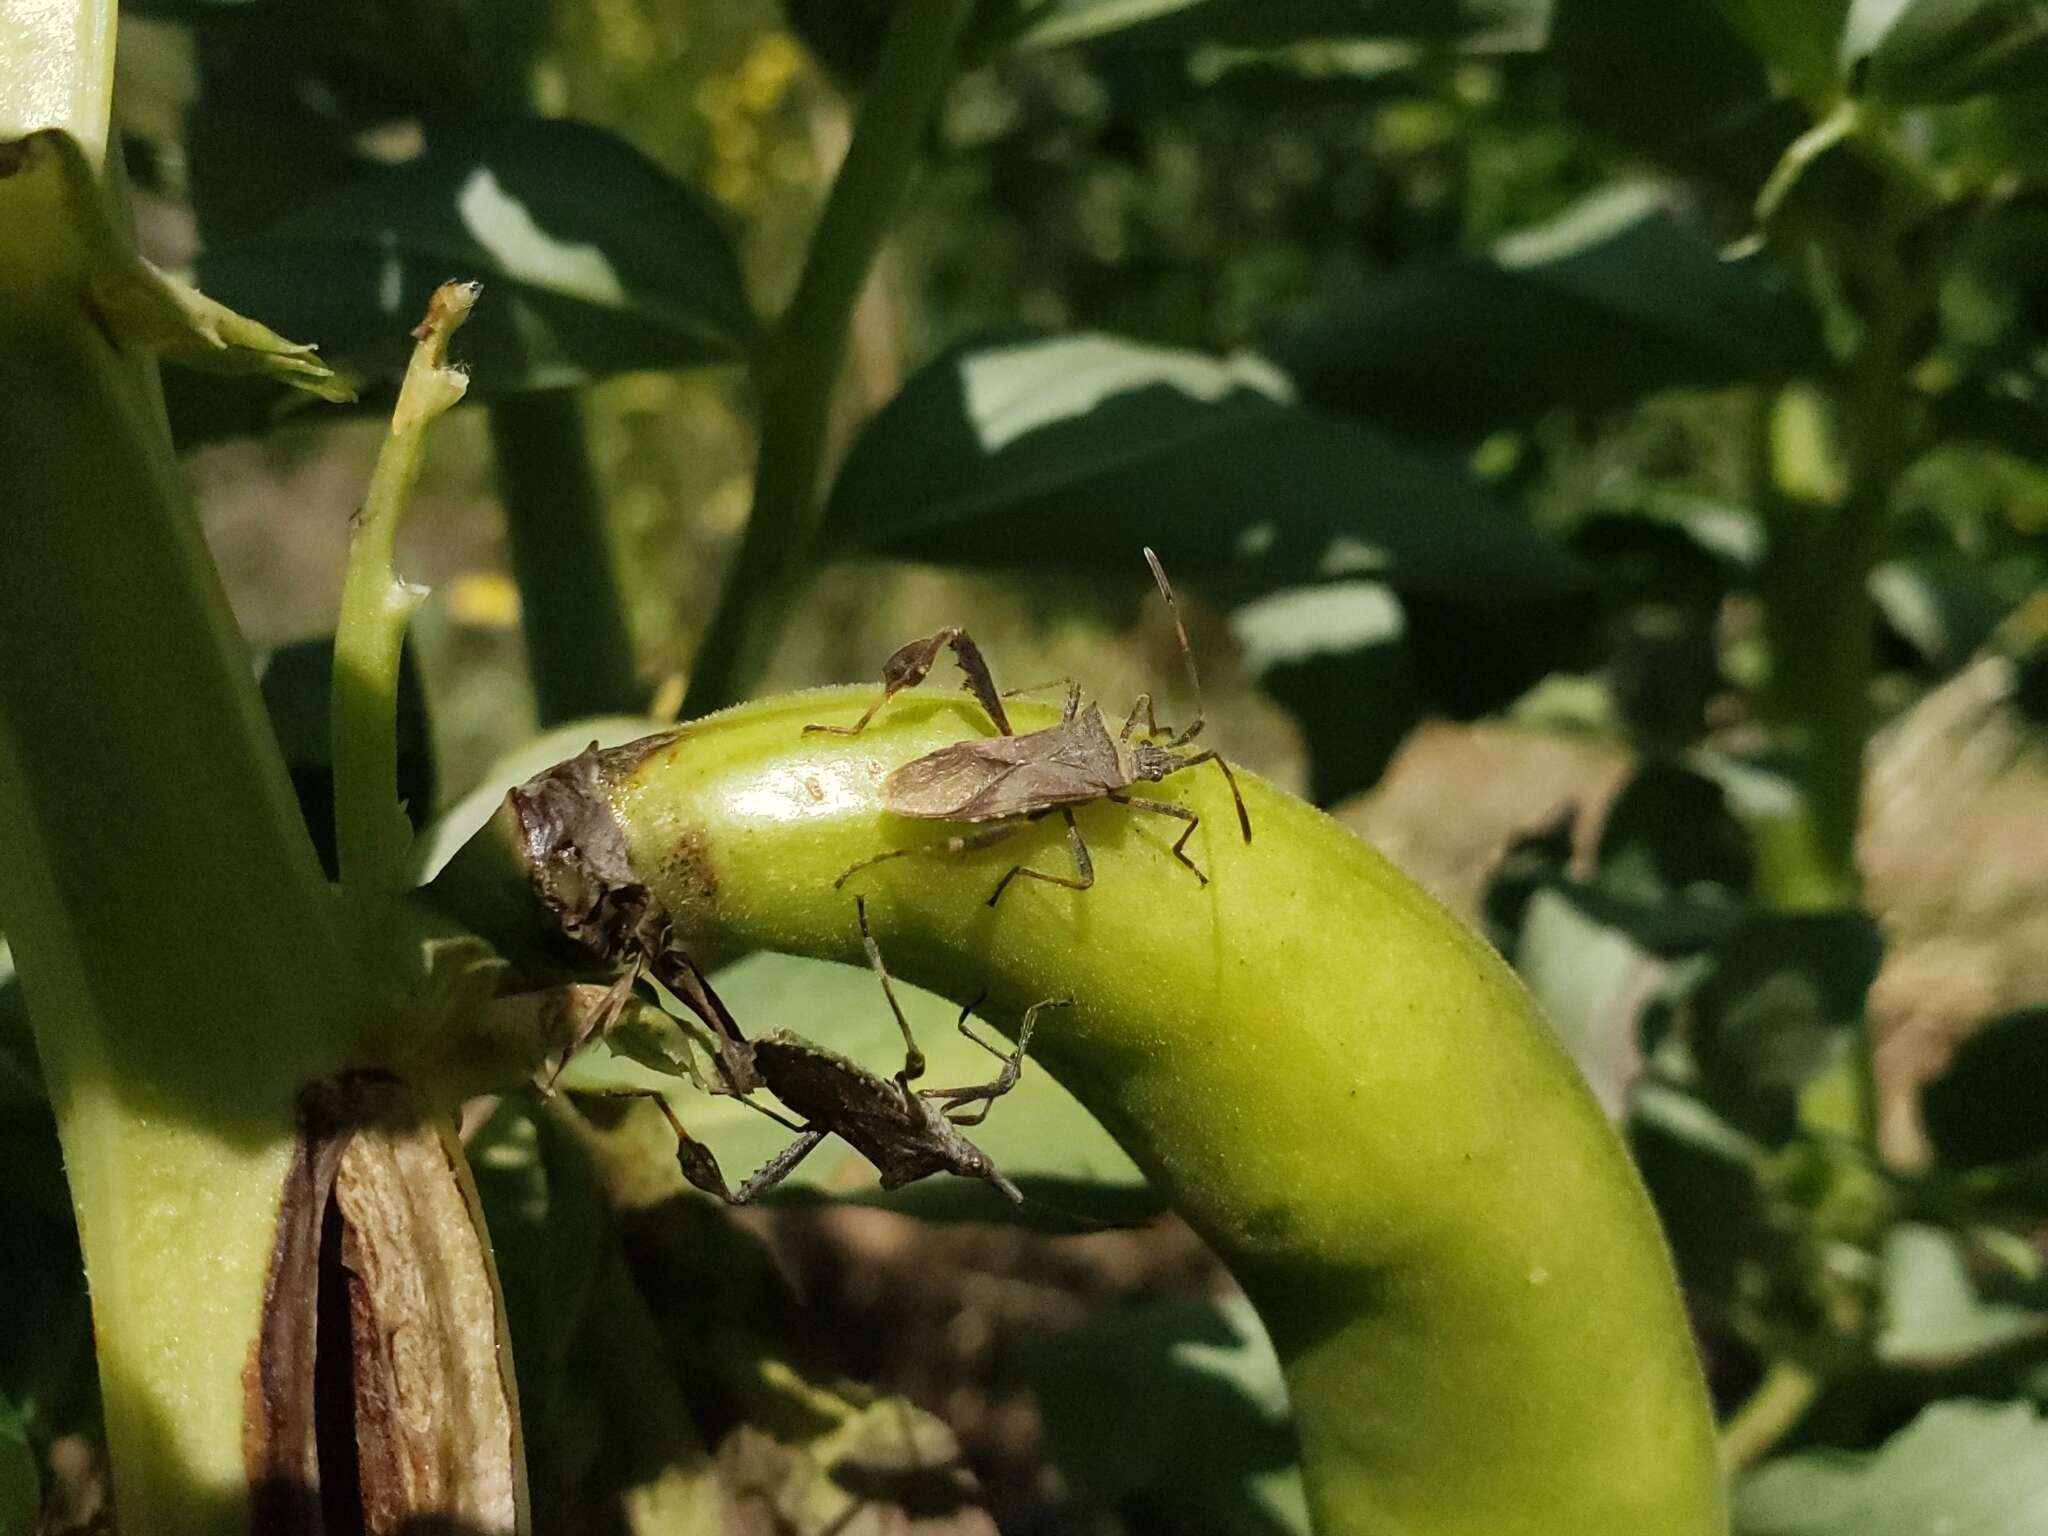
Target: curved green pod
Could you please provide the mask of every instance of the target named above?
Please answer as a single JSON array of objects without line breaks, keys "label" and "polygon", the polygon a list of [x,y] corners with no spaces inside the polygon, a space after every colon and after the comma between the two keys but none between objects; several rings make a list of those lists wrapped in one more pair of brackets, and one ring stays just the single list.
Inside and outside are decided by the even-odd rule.
[{"label": "curved green pod", "polygon": [[[1103,803],[1078,812],[1098,873],[1090,892],[1017,881],[993,911],[984,901],[1012,863],[1067,872],[1058,818],[975,854],[905,856],[833,883],[852,864],[888,847],[924,844],[957,828],[888,816],[876,800],[885,773],[910,758],[990,728],[973,704],[945,695],[897,699],[861,737],[802,734],[805,723],[852,721],[874,693],[848,688],[748,704],[632,746],[590,754],[517,793],[444,879],[505,890],[501,859],[572,860],[583,910],[630,911],[647,896],[700,961],[761,949],[859,962],[853,895],[861,891],[893,971],[961,1001],[987,991],[984,1015],[1010,1029],[1032,1001],[1067,994],[1078,1003],[1042,1022],[1033,1057],[1089,1106],[1228,1264],[1262,1315],[1287,1372],[1317,1527],[1331,1536],[1711,1536],[1726,1529],[1709,1408],[1655,1216],[1617,1139],[1510,970],[1490,948],[1370,848],[1313,808],[1241,775],[1256,838],[1242,844],[1222,776],[1202,766],[1156,786],[1203,816],[1188,850],[1210,877],[1206,887],[1168,854],[1181,823]],[[741,1021],[832,1040],[831,1019]],[[1019,730],[1052,717],[1020,708]]]}]

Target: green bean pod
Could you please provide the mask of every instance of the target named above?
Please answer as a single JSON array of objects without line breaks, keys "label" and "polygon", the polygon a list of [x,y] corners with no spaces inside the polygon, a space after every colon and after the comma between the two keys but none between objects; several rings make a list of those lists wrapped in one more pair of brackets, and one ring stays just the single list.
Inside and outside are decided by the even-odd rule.
[{"label": "green bean pod", "polygon": [[[1105,802],[1078,811],[1098,876],[1088,892],[1019,880],[991,910],[987,895],[1012,864],[1070,872],[1057,816],[995,847],[963,855],[917,852],[834,882],[858,860],[961,830],[882,811],[878,785],[901,762],[991,729],[978,709],[954,695],[904,696],[859,737],[803,733],[806,723],[852,721],[873,692],[831,689],[745,705],[644,742],[581,758],[515,794],[443,878],[466,905],[495,883],[501,918],[514,871],[561,895],[566,858],[578,912],[655,913],[702,962],[760,949],[858,962],[857,891],[894,972],[961,1001],[986,993],[983,1015],[1012,1031],[1027,1005],[1060,995],[1077,1005],[1043,1017],[1032,1056],[1093,1111],[1237,1276],[1266,1323],[1287,1375],[1317,1529],[1334,1536],[1713,1536],[1726,1528],[1708,1401],[1656,1218],[1618,1139],[1499,955],[1372,849],[1313,808],[1241,774],[1255,840],[1243,844],[1221,773],[1205,765],[1146,787],[1201,814],[1188,850],[1209,878],[1205,886],[1168,851],[1182,823]],[[832,1041],[832,1019],[744,1020]],[[1017,711],[1020,731],[1052,722],[1036,707]]]}]

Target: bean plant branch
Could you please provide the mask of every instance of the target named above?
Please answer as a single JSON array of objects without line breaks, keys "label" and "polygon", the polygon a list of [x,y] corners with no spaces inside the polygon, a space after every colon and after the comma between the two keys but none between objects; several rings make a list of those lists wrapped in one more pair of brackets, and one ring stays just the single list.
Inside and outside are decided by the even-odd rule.
[{"label": "bean plant branch", "polygon": [[365,500],[354,521],[334,650],[332,730],[338,863],[343,888],[372,895],[397,893],[406,883],[404,856],[410,838],[397,787],[397,696],[404,634],[423,591],[397,577],[394,560],[397,534],[420,471],[428,426],[463,397],[468,376],[447,363],[447,343],[477,300],[479,284],[451,282],[436,292],[426,318],[414,334],[417,341]]},{"label": "bean plant branch", "polygon": [[761,674],[814,555],[827,469],[830,407],[846,356],[851,315],[918,163],[920,144],[951,75],[961,35],[975,8],[971,0],[924,0],[892,7],[879,58],[862,97],[847,154],[813,236],[794,296],[759,365],[762,427],[753,506],[734,567],[691,671],[684,712],[694,717],[737,701]]},{"label": "bean plant branch", "polygon": [[1762,1459],[1799,1425],[1818,1399],[1823,1383],[1813,1372],[1795,1362],[1779,1361],[1771,1367],[1760,1384],[1721,1427],[1721,1453],[1724,1469],[1733,1476]]},{"label": "bean plant branch", "polygon": [[[0,37],[9,54],[3,122],[32,129],[31,108],[64,130],[0,139],[0,573],[0,899],[55,1111],[89,1280],[115,1498],[125,1529],[223,1535],[250,1528],[243,1439],[245,1388],[300,1085],[349,1059],[365,998],[163,423],[151,344],[86,296],[131,283],[136,269],[86,151],[103,136],[110,6],[33,6],[38,25]],[[73,80],[76,94],[57,104],[16,95],[40,41],[54,49],[53,79]]]}]

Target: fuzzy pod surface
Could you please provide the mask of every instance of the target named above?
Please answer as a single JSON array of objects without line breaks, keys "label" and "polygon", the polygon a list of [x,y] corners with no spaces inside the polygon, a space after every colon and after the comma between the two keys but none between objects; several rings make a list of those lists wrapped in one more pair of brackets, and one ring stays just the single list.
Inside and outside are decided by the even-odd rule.
[{"label": "fuzzy pod surface", "polygon": [[[1169,854],[1182,823],[1103,802],[1078,811],[1098,877],[1086,893],[1018,880],[992,910],[987,895],[1013,863],[1070,873],[1059,817],[973,854],[914,853],[833,884],[850,866],[884,849],[927,844],[961,828],[889,815],[877,795],[890,769],[992,727],[972,703],[936,693],[894,700],[860,737],[803,734],[806,723],[850,723],[874,694],[843,688],[752,703],[626,747],[587,754],[518,790],[443,876],[451,905],[496,923],[531,920],[536,888],[582,937],[655,921],[705,964],[759,949],[859,963],[858,892],[893,972],[962,1002],[986,991],[982,1014],[1012,1032],[1028,1005],[1053,996],[1077,1000],[1042,1021],[1032,1056],[1093,1111],[1240,1280],[1270,1331],[1288,1380],[1317,1529],[1340,1536],[1707,1536],[1726,1530],[1710,1411],[1658,1223],[1619,1140],[1510,969],[1490,947],[1368,846],[1312,807],[1240,774],[1255,836],[1242,844],[1223,778],[1210,764],[1143,787],[1202,816],[1188,850],[1210,878],[1206,887]],[[790,1026],[831,1044],[832,1019],[741,1020],[751,1032]],[[1020,731],[1053,721],[1036,707],[1016,710]]]}]

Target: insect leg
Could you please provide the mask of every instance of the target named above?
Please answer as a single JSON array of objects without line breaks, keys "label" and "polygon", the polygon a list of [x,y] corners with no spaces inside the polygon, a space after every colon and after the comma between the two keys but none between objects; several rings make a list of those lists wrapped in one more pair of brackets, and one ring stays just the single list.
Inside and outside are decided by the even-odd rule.
[{"label": "insect leg", "polygon": [[1077,872],[1077,877],[1058,876],[1019,865],[1011,868],[1000,880],[986,903],[993,908],[1011,882],[1019,877],[1033,879],[1079,891],[1086,891],[1092,887],[1094,876],[1092,861],[1071,810],[1062,809],[1060,813],[1067,824],[1069,850]]},{"label": "insect leg", "polygon": [[[1003,1063],[998,1076],[989,1083],[975,1087],[946,1090],[926,1090],[923,1096],[943,1100],[949,1118],[957,1125],[974,1126],[985,1120],[995,1100],[1008,1093],[1016,1085],[1039,1013],[1048,1008],[1073,1006],[1073,999],[1048,1000],[1032,1005],[1025,1014],[1014,1049],[1006,1052],[976,1034],[969,1026],[969,1011],[963,1010],[958,1025],[961,1034],[998,1058]],[[979,1102],[979,1111],[966,1115],[953,1113],[963,1105]]]},{"label": "insect leg", "polygon": [[712,1046],[725,1084],[723,1091],[739,1098],[763,1086],[753,1059],[752,1047],[722,1000],[715,993],[693,959],[680,950],[670,949],[651,957],[650,968],[656,979],[687,1004],[709,1028]]},{"label": "insect leg", "polygon": [[834,883],[834,889],[841,888],[853,875],[871,866],[897,858],[919,854],[956,854],[975,851],[995,844],[1014,834],[1030,823],[1028,818],[1011,821],[996,822],[964,835],[958,835],[937,842],[886,851],[850,866]]},{"label": "insect leg", "polygon": [[[561,1075],[585,1046],[608,1033],[620,1019],[645,968],[644,961],[635,960],[617,979],[599,1002],[587,1011],[563,1049],[561,1055],[538,1088],[544,1098],[552,1096]],[[565,995],[565,1006],[574,1007],[574,989],[562,989]]]},{"label": "insect leg", "polygon": [[821,1129],[810,1129],[802,1132],[797,1139],[743,1182],[737,1194],[729,1198],[732,1204],[747,1204],[787,1178],[794,1170],[830,1133]]},{"label": "insect leg", "polygon": [[1145,736],[1150,737],[1160,734],[1160,727],[1156,724],[1152,696],[1148,693],[1140,693],[1119,733],[1119,741],[1128,741],[1141,713],[1144,718],[1146,726]]},{"label": "insect leg", "polygon": [[652,1100],[667,1120],[677,1140],[677,1160],[679,1169],[690,1185],[729,1204],[738,1203],[727,1185],[715,1157],[708,1148],[689,1133],[662,1094],[648,1089],[620,1089],[608,1091],[603,1097]]},{"label": "insect leg", "polygon": [[1171,848],[1173,856],[1195,874],[1199,882],[1205,887],[1208,882],[1206,875],[1183,850],[1200,823],[1200,818],[1196,813],[1177,803],[1143,797],[1118,794],[1112,794],[1107,798],[1134,809],[1169,816],[1183,821],[1188,824]]},{"label": "insect leg", "polygon": [[966,686],[1004,735],[1013,734],[985,661],[977,645],[963,630],[950,626],[934,634],[905,644],[889,657],[883,667],[883,693],[852,726],[813,724],[804,726],[804,733],[855,735],[862,733],[880,709],[901,690],[923,684],[942,649],[950,647],[968,680]]},{"label": "insect leg", "polygon": [[956,628],[943,632],[966,679],[964,686],[982,706],[1002,735],[1009,736],[1014,733],[986,662],[978,646],[965,631]]},{"label": "insect leg", "polygon": [[1233,797],[1244,842],[1248,844],[1252,839],[1252,830],[1248,814],[1238,784],[1228,764],[1218,752],[1212,749],[1195,754],[1181,761],[1173,771],[1177,771],[1211,761],[1215,762],[1225,777]]},{"label": "insect leg", "polygon": [[856,897],[858,924],[871,968],[880,982],[889,1006],[902,1034],[906,1050],[905,1064],[896,1079],[907,1104],[912,1097],[910,1083],[924,1074],[926,1063],[896,997],[878,945],[871,933],[866,916],[864,897]]}]

